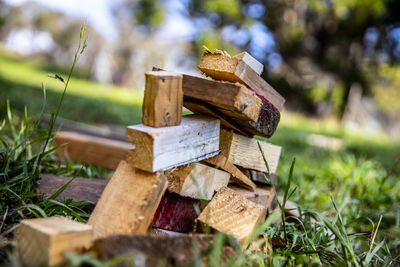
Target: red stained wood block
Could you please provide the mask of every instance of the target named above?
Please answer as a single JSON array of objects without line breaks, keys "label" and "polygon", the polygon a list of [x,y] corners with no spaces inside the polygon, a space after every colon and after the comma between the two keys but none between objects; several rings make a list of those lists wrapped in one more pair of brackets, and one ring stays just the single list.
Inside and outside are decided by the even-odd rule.
[{"label": "red stained wood block", "polygon": [[156,212],[152,223],[152,227],[163,229],[176,232],[187,233],[192,231],[194,226],[194,222],[198,215],[196,211],[198,207],[198,212],[201,212],[207,203],[207,201],[201,201],[197,199],[191,199],[193,198],[179,196],[179,195],[174,193],[166,192],[162,198]]}]

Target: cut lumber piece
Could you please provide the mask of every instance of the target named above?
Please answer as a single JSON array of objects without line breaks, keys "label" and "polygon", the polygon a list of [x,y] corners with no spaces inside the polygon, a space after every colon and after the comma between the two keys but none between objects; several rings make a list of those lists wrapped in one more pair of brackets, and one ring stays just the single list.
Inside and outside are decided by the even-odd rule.
[{"label": "cut lumber piece", "polygon": [[180,195],[197,199],[211,200],[214,192],[219,190],[222,186],[227,186],[231,175],[227,172],[198,163],[191,163],[191,164],[180,166],[169,170],[165,172],[168,182],[168,190]]},{"label": "cut lumber piece", "polygon": [[202,226],[206,225],[212,229],[230,234],[237,238],[240,243],[244,243],[245,240],[249,238],[256,228],[262,222],[266,215],[266,208],[247,199],[233,190],[226,187],[224,187],[215,194],[213,198],[205,208],[197,219],[197,222]]},{"label": "cut lumber piece", "polygon": [[142,124],[127,127],[127,139],[135,144],[135,150],[128,153],[128,159],[135,167],[146,171],[153,172],[169,169],[178,166],[199,161],[203,159],[211,157],[219,153],[219,141],[220,121],[214,118],[196,115],[182,116],[182,121],[180,125],[176,126],[157,128],[153,128]]},{"label": "cut lumber piece", "polygon": [[212,116],[221,120],[221,124],[228,128],[232,129],[241,134],[247,136],[252,137],[256,135],[269,138],[273,135],[277,127],[280,120],[280,113],[270,109],[270,103],[263,100],[263,104],[260,113],[256,122],[242,119],[232,116],[231,112],[214,106],[205,102],[190,98],[184,97],[184,107],[190,110],[196,114],[200,114],[210,116]]},{"label": "cut lumber piece", "polygon": [[133,145],[127,142],[118,141],[74,132],[57,132],[55,140],[55,146],[64,145],[56,149],[57,156],[63,159],[68,159],[85,163],[89,163],[101,166],[108,169],[114,169],[118,166],[119,162],[125,158],[129,150],[134,149]]},{"label": "cut lumber piece", "polygon": [[220,154],[210,158],[202,161],[205,163],[215,166],[224,170],[232,175],[233,180],[237,182],[242,185],[246,186],[246,188],[250,188],[252,190],[256,189],[256,185],[245,175],[223,155]]},{"label": "cut lumber piece", "polygon": [[233,82],[239,82],[245,84],[257,93],[265,97],[270,102],[280,111],[282,112],[285,99],[277,92],[264,80],[260,77],[258,73],[254,71],[251,66],[243,60],[238,60],[237,63],[230,60],[226,60],[226,55],[216,55],[207,51],[205,51],[198,65],[199,70],[208,76],[216,80],[221,80]]},{"label": "cut lumber piece", "polygon": [[[280,146],[273,145],[264,141],[246,137],[225,129],[221,129],[220,144],[221,155],[225,156],[230,161],[234,164],[248,169],[252,169],[264,172],[276,173],[281,150]],[[268,171],[258,144],[259,143],[267,161],[269,169]]]},{"label": "cut lumber piece", "polygon": [[192,99],[206,102],[214,106],[227,115],[242,120],[257,121],[259,116],[262,104],[262,100],[253,92],[247,89],[246,87],[239,83],[234,83],[215,81],[188,75],[183,75],[183,87],[185,99]]},{"label": "cut lumber piece", "polygon": [[152,227],[158,228],[175,232],[186,233],[191,232],[194,228],[194,224],[195,220],[198,216],[198,212],[200,212],[204,209],[205,205],[209,201],[201,201],[197,199],[193,199],[188,197],[183,197],[173,193],[167,191],[162,198],[160,203],[157,209],[152,223]]},{"label": "cut lumber piece", "polygon": [[[94,243],[93,249],[102,261],[108,261],[122,255],[127,260],[123,265],[130,266],[144,267],[157,266],[191,266],[195,265],[192,261],[196,255],[201,255],[201,253],[212,245],[213,240],[213,236],[200,235],[163,236],[141,235],[118,235],[96,240]],[[228,252],[224,248],[223,253]]]},{"label": "cut lumber piece", "polygon": [[[231,117],[241,120],[257,122],[263,101],[253,92],[240,83],[233,83],[221,81],[216,81],[183,74],[183,82],[182,82],[184,97],[184,103],[188,101],[192,102],[195,101],[199,101],[204,102],[219,110],[223,113]],[[153,71],[162,71],[162,69],[153,66]]]},{"label": "cut lumber piece", "polygon": [[253,192],[251,192],[240,187],[236,185],[230,184],[228,187],[237,193],[243,196],[247,199],[264,207],[269,211],[274,210],[271,207],[273,203],[275,196],[275,192],[273,188],[274,187],[268,186],[257,187]]},{"label": "cut lumber piece", "polygon": [[162,173],[149,173],[138,170],[134,168],[125,161],[121,161],[113,176],[110,180],[89,219],[88,224],[93,226],[93,239],[116,234],[145,234],[149,227],[162,197],[167,187],[167,181],[165,177]]},{"label": "cut lumber piece", "polygon": [[259,75],[263,72],[263,64],[256,60],[256,59],[246,52],[243,52],[234,56],[230,56],[227,52],[216,49],[211,50],[204,46],[203,48],[207,54],[210,65],[220,65],[220,68],[225,70],[226,73],[234,72],[235,68],[239,63],[240,61],[244,61],[250,67]]},{"label": "cut lumber piece", "polygon": [[87,249],[91,246],[91,241],[92,227],[66,218],[64,217],[57,216],[52,217],[22,220],[18,227],[16,236],[17,242],[16,248],[18,257],[21,262],[24,266],[52,266],[61,263],[66,259],[64,254],[69,251],[76,251],[78,252]]},{"label": "cut lumber piece", "polygon": [[214,117],[220,120],[221,124],[228,128],[232,129],[244,135],[252,136],[254,136],[241,128],[239,124],[234,124],[234,123],[231,118],[227,117],[225,114],[221,113],[221,112],[205,102],[190,100],[186,99],[184,103],[184,107],[196,114],[199,114]]},{"label": "cut lumber piece", "polygon": [[182,116],[183,99],[182,80],[182,74],[163,71],[145,72],[146,83],[142,108],[143,114],[142,121],[144,125],[155,127],[174,126],[180,124]]},{"label": "cut lumber piece", "polygon": [[38,187],[38,191],[44,194],[45,197],[49,197],[58,191],[58,190],[72,179],[73,180],[65,189],[62,193],[55,198],[56,200],[61,201],[65,199],[72,199],[72,201],[78,201],[87,200],[96,203],[100,197],[109,180],[100,178],[93,179],[76,177],[74,178],[70,177],[58,176],[50,174],[40,174],[41,179]]},{"label": "cut lumber piece", "polygon": [[[272,104],[261,95],[259,95],[239,83],[232,83],[205,79],[188,75],[183,75],[184,106],[193,112],[204,115],[212,116],[220,119],[222,124],[242,134],[251,136],[256,135],[267,137],[271,137],[275,131],[280,120],[280,113]],[[154,71],[161,71],[163,70],[153,66]]]}]

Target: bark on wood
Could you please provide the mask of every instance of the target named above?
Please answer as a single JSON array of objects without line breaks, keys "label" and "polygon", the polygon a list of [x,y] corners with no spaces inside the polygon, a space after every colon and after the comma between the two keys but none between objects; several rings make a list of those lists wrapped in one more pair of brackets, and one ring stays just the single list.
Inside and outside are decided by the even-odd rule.
[{"label": "bark on wood", "polygon": [[213,78],[213,79],[234,82],[239,82],[245,84],[259,94],[265,97],[270,102],[280,111],[282,112],[285,99],[277,92],[264,80],[243,60],[239,60],[236,64],[226,60],[222,56],[213,54],[206,51],[203,55],[198,66],[198,67],[204,74]]},{"label": "bark on wood", "polygon": [[125,159],[128,151],[134,148],[134,146],[127,142],[118,141],[74,132],[57,132],[55,140],[55,146],[63,145],[56,150],[57,155],[63,159],[67,159],[84,163],[89,163],[101,166],[108,169],[115,169],[121,160]]},{"label": "bark on wood", "polygon": [[93,250],[100,256],[101,260],[106,261],[123,255],[128,258],[128,262],[120,266],[125,266],[132,263],[137,267],[164,266],[180,266],[185,265],[190,266],[194,265],[190,261],[194,258],[195,254],[200,253],[208,248],[212,245],[212,237],[204,235],[161,236],[142,235],[119,235],[95,240]]},{"label": "bark on wood", "polygon": [[16,236],[17,242],[16,249],[18,258],[24,266],[52,266],[61,263],[66,259],[64,254],[68,251],[80,251],[89,248],[91,245],[91,239],[92,227],[88,225],[70,220],[64,217],[55,216],[53,217],[23,220],[18,227]]},{"label": "bark on wood", "polygon": [[89,219],[88,224],[93,226],[93,239],[116,234],[145,234],[149,227],[162,197],[167,187],[167,182],[165,176],[161,173],[149,173],[135,169],[126,162],[122,161],[107,185],[92,214]]},{"label": "bark on wood", "polygon": [[165,172],[168,182],[168,190],[183,196],[199,199],[210,200],[215,192],[219,190],[222,186],[227,186],[230,178],[230,174],[224,171],[219,170],[200,163],[191,163],[191,164],[180,166],[167,171]]},{"label": "bark on wood", "polygon": [[[264,172],[276,173],[280,155],[281,147],[268,143],[264,141],[246,137],[232,132],[232,131],[221,129],[220,146],[221,154],[234,164],[248,169],[252,169]],[[258,144],[259,143],[266,159],[269,169],[268,171]]]},{"label": "bark on wood", "polygon": [[183,116],[181,124],[177,126],[158,128],[153,128],[142,124],[133,126],[128,126],[127,131],[127,139],[136,145],[135,150],[128,153],[128,161],[137,168],[150,172],[154,172],[167,169],[197,161],[214,156],[219,153],[219,137],[220,121],[214,118],[196,115]]},{"label": "bark on wood", "polygon": [[175,126],[180,124],[182,116],[183,99],[182,80],[182,74],[163,71],[145,72],[146,80],[146,84],[142,108],[143,114],[142,120],[143,124],[153,127]]},{"label": "bark on wood", "polygon": [[70,177],[58,176],[50,174],[40,174],[41,179],[38,187],[38,191],[44,194],[45,197],[49,197],[55,193],[63,186],[72,179],[73,180],[60,195],[56,197],[56,200],[61,201],[65,199],[72,199],[72,201],[78,201],[87,200],[96,203],[100,197],[109,180],[105,179],[99,178],[94,179],[75,177],[76,178]]},{"label": "bark on wood", "polygon": [[210,202],[201,213],[197,220],[200,224],[200,228],[206,225],[212,229],[230,234],[237,238],[239,242],[243,243],[247,239],[248,239],[257,227],[263,220],[266,214],[266,208],[251,201],[227,187],[224,187],[218,191]]},{"label": "bark on wood", "polygon": [[188,197],[183,197],[173,193],[166,192],[162,198],[160,203],[157,209],[152,223],[152,227],[158,228],[175,232],[186,233],[193,231],[194,226],[194,222],[200,212],[204,209],[205,205],[209,201],[201,201],[197,199],[193,199]]},{"label": "bark on wood", "polygon": [[256,187],[256,185],[246,176],[234,165],[224,156],[220,154],[205,160],[203,162],[217,167],[222,169],[231,174],[234,181],[239,183],[241,185],[253,191]]}]

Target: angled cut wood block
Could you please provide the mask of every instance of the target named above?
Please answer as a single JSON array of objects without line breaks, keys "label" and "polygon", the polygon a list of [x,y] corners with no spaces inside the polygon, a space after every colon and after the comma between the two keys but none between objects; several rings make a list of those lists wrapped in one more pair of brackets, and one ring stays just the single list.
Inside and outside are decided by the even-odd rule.
[{"label": "angled cut wood block", "polygon": [[167,181],[165,177],[162,173],[148,173],[134,168],[125,161],[121,161],[113,176],[107,185],[92,214],[89,219],[88,224],[93,226],[93,239],[116,234],[145,234],[150,225],[156,210],[167,187]]},{"label": "angled cut wood block", "polygon": [[203,162],[214,166],[218,168],[220,168],[231,174],[234,181],[239,183],[239,184],[243,185],[253,191],[256,187],[256,185],[245,175],[223,155],[219,154],[211,158],[205,159]]},{"label": "angled cut wood block", "polygon": [[78,252],[87,249],[91,246],[91,241],[92,227],[66,218],[64,217],[57,216],[53,217],[23,220],[18,227],[16,236],[17,242],[16,248],[18,257],[21,262],[24,266],[48,266],[61,263],[66,259],[64,254],[69,251],[76,251]]},{"label": "angled cut wood block", "polygon": [[213,198],[198,217],[197,222],[204,225],[204,224],[215,230],[230,234],[237,238],[239,242],[243,243],[246,239],[250,237],[259,224],[262,222],[266,215],[266,208],[247,199],[233,190],[226,187],[224,187],[215,194]]},{"label": "angled cut wood block", "polygon": [[[270,102],[280,111],[282,112],[285,99],[277,92],[265,81],[259,75],[250,65],[243,60],[239,59],[235,60],[226,60],[226,55],[216,54],[209,51],[205,51],[198,65],[199,70],[203,72],[204,74],[213,78],[213,79],[234,82],[239,82],[245,84],[257,93],[265,97]],[[236,56],[231,58],[238,57]]]},{"label": "angled cut wood block", "polygon": [[179,125],[182,117],[183,98],[182,81],[182,74],[163,71],[145,72],[146,84],[142,108],[143,114],[142,120],[143,124],[153,127],[158,127]]},{"label": "angled cut wood block", "polygon": [[168,182],[168,190],[183,196],[198,199],[210,200],[215,192],[219,190],[222,186],[227,186],[231,175],[227,172],[198,163],[192,163],[187,165],[177,167],[165,172]]},{"label": "angled cut wood block", "polygon": [[199,161],[203,159],[211,157],[219,153],[219,143],[220,121],[214,118],[196,115],[182,116],[182,121],[180,125],[160,128],[153,128],[142,124],[127,127],[127,139],[135,144],[135,150],[128,153],[128,161],[137,168],[147,171],[152,172],[169,169],[178,166]]},{"label": "angled cut wood block", "polygon": [[74,161],[78,161],[84,163],[89,163],[101,166],[108,169],[115,169],[121,160],[125,159],[128,151],[134,148],[134,146],[127,142],[118,141],[75,132],[61,132],[56,133],[55,146],[64,145],[58,148],[55,152],[63,159],[69,158]]},{"label": "angled cut wood block", "polygon": [[264,207],[269,211],[271,211],[275,208],[274,201],[275,200],[276,202],[276,195],[274,190],[273,187],[269,186],[259,186],[252,192],[244,189],[236,185],[230,184],[228,187],[233,190],[237,193],[243,196],[247,199]]},{"label": "angled cut wood block", "polygon": [[180,196],[174,193],[171,193],[167,191],[162,198],[153,219],[152,226],[153,227],[175,232],[186,233],[193,231],[195,219],[199,216],[197,212],[200,212],[204,209],[205,205],[208,201],[200,201],[200,200],[187,197]]},{"label": "angled cut wood block", "polygon": [[269,173],[276,173],[276,171],[280,157],[281,147],[267,143],[267,142],[243,136],[221,128],[220,146],[221,154],[234,164],[248,169],[252,169],[264,172],[268,172],[268,170],[263,159],[262,154],[259,148],[258,143],[259,143],[264,154],[269,167]]}]

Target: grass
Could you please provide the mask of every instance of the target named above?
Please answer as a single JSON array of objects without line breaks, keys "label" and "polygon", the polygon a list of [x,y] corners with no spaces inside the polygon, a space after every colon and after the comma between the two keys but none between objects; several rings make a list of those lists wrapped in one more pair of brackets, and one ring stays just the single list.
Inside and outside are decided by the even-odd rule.
[{"label": "grass", "polygon": [[[364,266],[368,264],[394,266],[399,265],[400,245],[400,141],[388,138],[383,134],[368,136],[361,132],[348,131],[334,121],[309,119],[298,115],[284,113],[277,131],[269,141],[284,147],[278,169],[279,179],[278,192],[299,205],[301,217],[297,219],[287,218],[284,213],[273,215],[282,217],[283,224],[273,224],[272,217],[259,227],[259,233],[266,233],[258,242],[264,243],[265,251],[255,251],[251,249],[243,251],[228,237],[222,235],[209,251],[209,266],[219,265],[222,260],[229,266],[283,266],[319,264]],[[86,176],[100,176],[105,174],[101,169],[69,163],[64,166],[52,155],[50,145],[43,151],[42,141],[49,137],[48,132],[34,129],[35,119],[25,115],[24,106],[33,114],[40,113],[42,102],[41,82],[46,81],[48,110],[55,110],[63,91],[63,84],[56,80],[47,78],[47,69],[36,62],[27,62],[0,53],[0,99],[11,99],[10,103],[18,112],[13,115],[5,100],[0,110],[6,120],[0,130],[1,144],[1,180],[0,190],[1,232],[3,237],[11,234],[16,223],[23,218],[47,216],[55,214],[71,215],[79,220],[85,220],[94,206],[90,203],[73,203],[67,200],[63,203],[57,203],[53,198],[45,199],[35,191],[38,179],[35,162],[42,152],[42,161],[39,172]],[[141,116],[141,92],[97,84],[72,75],[71,85],[64,99],[60,114],[64,117],[85,122],[108,123],[124,125],[138,123]],[[306,140],[312,132],[340,138],[345,145],[338,152],[309,145]],[[225,258],[218,253],[223,244],[229,242],[237,249],[233,256]],[[72,261],[81,262],[87,258],[74,255]],[[86,261],[94,261],[89,257]]]}]

